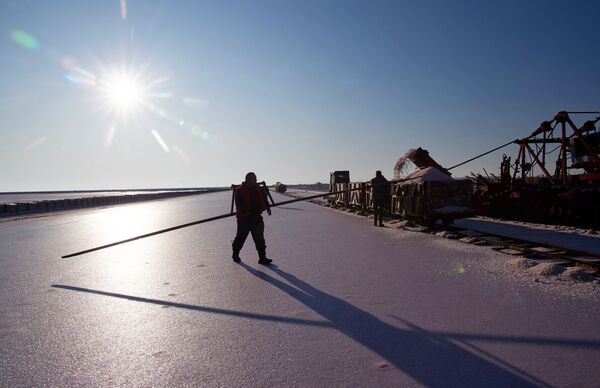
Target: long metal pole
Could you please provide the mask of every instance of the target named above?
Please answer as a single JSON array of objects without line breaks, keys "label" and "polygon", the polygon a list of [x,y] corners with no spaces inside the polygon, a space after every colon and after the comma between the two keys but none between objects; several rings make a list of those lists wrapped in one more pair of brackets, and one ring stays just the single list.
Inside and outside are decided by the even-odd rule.
[{"label": "long metal pole", "polygon": [[[233,208],[230,213],[220,215],[192,222],[164,229],[130,238],[93,248],[70,254],[62,256],[62,258],[68,258],[92,252],[122,244],[145,238],[180,229],[191,226],[218,220],[234,216]],[[271,207],[274,207],[297,202],[320,198],[338,194],[347,193],[354,191],[361,190],[371,187],[370,184],[363,187],[360,186],[356,188],[319,194],[276,203],[272,204]],[[514,143],[516,141],[511,141],[509,142],[454,166],[447,169],[450,170],[474,160],[495,151]],[[388,184],[403,182],[419,178],[417,177],[413,178],[403,179],[389,181]]]},{"label": "long metal pole", "polygon": [[[92,252],[122,244],[149,237],[196,225],[234,216],[236,214],[232,212],[184,224],[141,235],[93,248],[70,254],[62,256],[62,258],[68,258]],[[273,207],[314,199],[325,197],[349,191],[360,190],[360,187],[355,189],[324,193],[280,202],[270,205]],[[396,181],[391,181],[390,183],[398,182]]]}]

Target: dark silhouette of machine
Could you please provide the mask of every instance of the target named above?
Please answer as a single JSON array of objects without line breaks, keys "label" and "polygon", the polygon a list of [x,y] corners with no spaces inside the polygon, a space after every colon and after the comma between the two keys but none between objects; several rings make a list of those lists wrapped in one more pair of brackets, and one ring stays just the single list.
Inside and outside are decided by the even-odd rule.
[{"label": "dark silhouette of machine", "polygon": [[555,224],[568,224],[589,227],[600,227],[600,132],[596,126],[600,117],[586,121],[578,128],[572,120],[570,114],[599,114],[600,112],[570,112],[560,111],[552,120],[543,122],[529,136],[513,141],[520,147],[515,160],[504,154],[500,166],[500,175],[473,175],[476,187],[473,197],[473,205],[479,214],[505,218],[516,219]]},{"label": "dark silhouette of machine", "polygon": [[[389,213],[429,222],[438,218],[446,223],[469,214],[455,209],[472,207],[477,214],[495,217],[553,224],[574,225],[589,228],[600,228],[600,131],[597,127],[600,112],[571,112],[561,111],[551,120],[542,122],[529,136],[509,142],[448,168],[443,167],[431,158],[427,150],[420,148],[409,150],[394,166],[394,181]],[[518,145],[518,154],[514,160],[505,154],[502,158],[499,175],[489,174],[484,170],[485,174],[471,175],[472,183],[450,178],[450,170],[463,165],[512,144]],[[332,172],[330,190],[342,192],[329,200],[343,206],[351,206],[368,209],[371,203],[368,190],[359,188],[366,183],[353,183],[345,176],[339,178]],[[588,120],[578,127],[570,115],[595,115],[594,119]],[[434,169],[433,178],[418,179],[421,172]],[[410,167],[416,167],[417,172],[407,173]],[[471,196],[471,189],[474,185],[476,189]]]}]

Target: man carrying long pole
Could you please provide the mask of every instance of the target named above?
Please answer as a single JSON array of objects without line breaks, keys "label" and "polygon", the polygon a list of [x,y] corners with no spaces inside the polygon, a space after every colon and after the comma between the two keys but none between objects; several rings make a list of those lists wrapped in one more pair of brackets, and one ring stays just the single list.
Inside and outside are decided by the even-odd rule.
[{"label": "man carrying long pole", "polygon": [[239,186],[235,188],[234,196],[236,208],[237,230],[235,238],[232,245],[233,251],[232,258],[236,263],[241,261],[239,254],[249,233],[251,233],[259,256],[258,264],[269,265],[273,260],[266,258],[266,244],[264,236],[264,223],[261,214],[265,209],[270,216],[271,210],[267,198],[267,194],[263,188],[257,184],[257,178],[254,172],[248,172],[245,177],[245,181]]}]

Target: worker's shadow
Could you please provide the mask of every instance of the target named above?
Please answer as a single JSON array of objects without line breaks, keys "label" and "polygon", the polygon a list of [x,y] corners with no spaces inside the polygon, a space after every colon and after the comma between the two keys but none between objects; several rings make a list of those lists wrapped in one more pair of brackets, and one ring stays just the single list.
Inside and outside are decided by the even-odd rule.
[{"label": "worker's shadow", "polygon": [[493,363],[489,356],[485,358],[459,346],[440,335],[433,334],[411,324],[405,329],[398,328],[383,321],[371,314],[343,300],[319,290],[274,265],[267,268],[285,281],[280,280],[270,274],[240,263],[248,272],[276,287],[330,321],[333,327],[380,356],[421,384],[432,387],[458,386],[462,387],[499,386],[549,386],[542,381],[498,360]]}]

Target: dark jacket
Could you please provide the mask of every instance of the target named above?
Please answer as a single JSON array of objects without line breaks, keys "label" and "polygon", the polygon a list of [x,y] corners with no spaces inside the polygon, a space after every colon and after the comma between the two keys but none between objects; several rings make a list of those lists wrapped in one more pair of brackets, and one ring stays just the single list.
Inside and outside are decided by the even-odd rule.
[{"label": "dark jacket", "polygon": [[268,203],[266,194],[262,187],[257,184],[253,185],[249,185],[244,182],[242,185],[238,186],[235,190],[236,217],[240,219],[253,214],[257,214],[259,215],[265,210],[269,209],[270,207]]},{"label": "dark jacket", "polygon": [[371,180],[372,190],[372,194],[373,200],[380,200],[388,198],[390,194],[390,185],[387,179],[382,175],[381,176],[377,176]]}]

